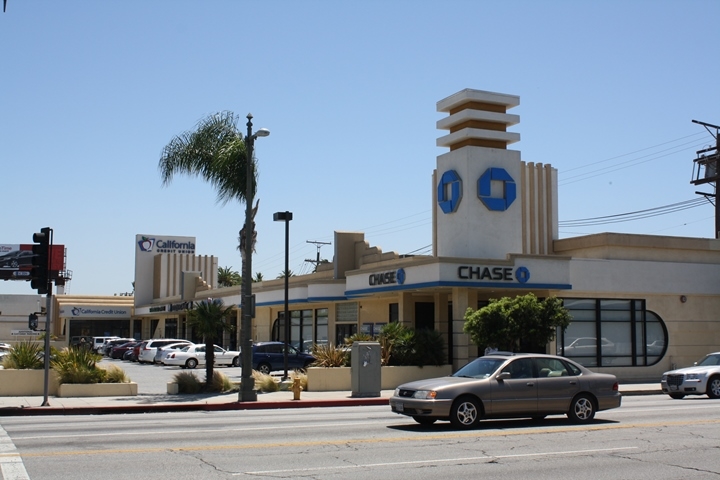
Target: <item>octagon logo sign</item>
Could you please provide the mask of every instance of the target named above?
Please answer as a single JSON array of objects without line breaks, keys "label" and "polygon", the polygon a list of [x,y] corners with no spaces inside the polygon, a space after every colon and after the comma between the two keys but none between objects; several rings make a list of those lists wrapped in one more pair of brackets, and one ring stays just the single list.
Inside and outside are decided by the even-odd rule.
[{"label": "octagon logo sign", "polygon": [[[515,181],[505,169],[497,167],[491,167],[486,170],[477,181],[477,196],[490,211],[506,211],[517,197],[517,189]],[[443,174],[437,187],[437,199],[440,209],[446,214],[453,213],[457,210],[462,199],[462,180],[455,170],[448,170]],[[502,182],[502,197],[492,197],[492,182]]]},{"label": "octagon logo sign", "polygon": [[[498,211],[506,211],[516,198],[516,186],[515,182],[505,169],[501,168],[488,168],[483,174],[477,182],[478,196],[483,203],[489,210]],[[503,183],[503,196],[499,198],[491,197],[491,187],[493,181],[498,181]]]}]

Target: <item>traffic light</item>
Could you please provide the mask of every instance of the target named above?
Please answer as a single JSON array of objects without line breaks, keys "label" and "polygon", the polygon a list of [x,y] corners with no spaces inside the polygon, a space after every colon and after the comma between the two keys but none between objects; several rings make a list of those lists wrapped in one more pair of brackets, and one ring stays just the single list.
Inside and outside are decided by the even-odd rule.
[{"label": "traffic light", "polygon": [[32,249],[33,255],[32,259],[31,282],[31,287],[37,290],[40,295],[47,294],[49,290],[49,258],[51,234],[52,230],[49,227],[41,228],[41,232],[33,234],[33,244]]},{"label": "traffic light", "polygon": [[38,317],[36,314],[32,313],[29,316],[28,321],[28,325],[29,329],[34,331],[37,330],[38,326]]}]

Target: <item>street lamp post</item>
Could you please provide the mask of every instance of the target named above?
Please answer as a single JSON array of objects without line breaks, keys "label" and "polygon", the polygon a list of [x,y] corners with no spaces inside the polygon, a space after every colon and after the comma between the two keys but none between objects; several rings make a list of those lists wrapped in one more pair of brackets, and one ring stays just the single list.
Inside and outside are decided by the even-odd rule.
[{"label": "street lamp post", "polygon": [[247,134],[245,138],[246,156],[246,190],[245,195],[246,207],[244,233],[244,244],[245,268],[242,285],[244,291],[243,295],[241,327],[240,337],[242,370],[241,375],[241,386],[239,402],[257,401],[257,394],[254,388],[254,380],[252,376],[252,322],[254,305],[252,291],[252,260],[254,229],[254,222],[252,210],[252,205],[254,198],[254,158],[253,153],[254,142],[257,137],[264,137],[269,135],[269,130],[261,128],[253,135],[252,128],[252,114],[248,113]]},{"label": "street lamp post", "polygon": [[283,212],[278,212],[274,213],[273,218],[274,221],[285,221],[285,270],[284,275],[285,279],[284,288],[284,340],[285,344],[284,349],[284,375],[283,380],[288,380],[288,363],[290,335],[289,298],[289,223],[293,218],[292,212],[287,211]]}]

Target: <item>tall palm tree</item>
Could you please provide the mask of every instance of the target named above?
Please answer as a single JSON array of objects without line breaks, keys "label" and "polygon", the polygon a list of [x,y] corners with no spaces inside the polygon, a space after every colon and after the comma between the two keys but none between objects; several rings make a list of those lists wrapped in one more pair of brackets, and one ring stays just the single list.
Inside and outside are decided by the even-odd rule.
[{"label": "tall palm tree", "polygon": [[227,321],[233,314],[234,306],[225,307],[221,299],[209,299],[195,303],[195,308],[187,310],[187,323],[192,329],[194,334],[202,336],[205,343],[206,377],[206,385],[209,386],[212,380],[214,371],[214,346],[219,332],[226,331],[231,331],[235,328]]},{"label": "tall palm tree", "polygon": [[[217,188],[217,202],[223,205],[232,200],[246,202],[247,174],[247,154],[243,134],[237,127],[240,117],[231,112],[226,111],[213,114],[199,121],[194,130],[185,132],[174,137],[164,148],[158,165],[164,186],[169,184],[177,173],[200,177]],[[252,190],[256,192],[257,176],[257,168],[253,167]],[[244,251],[241,248],[243,265],[241,272],[245,271]],[[257,233],[253,231],[251,238],[254,246]],[[253,212],[253,219],[258,207],[257,202]],[[244,227],[240,232],[240,238],[244,237]],[[255,162],[254,158],[249,160]]]},{"label": "tall palm tree", "polygon": [[253,277],[253,282],[262,282],[263,280],[263,274],[260,272],[256,272],[254,279]]}]

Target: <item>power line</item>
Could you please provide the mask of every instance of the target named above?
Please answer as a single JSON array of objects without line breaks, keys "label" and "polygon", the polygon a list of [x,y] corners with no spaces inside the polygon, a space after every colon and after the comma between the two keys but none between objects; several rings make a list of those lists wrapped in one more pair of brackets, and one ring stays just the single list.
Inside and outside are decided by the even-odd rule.
[{"label": "power line", "polygon": [[638,220],[671,213],[700,206],[708,202],[703,198],[696,198],[690,200],[653,208],[637,211],[605,216],[582,219],[563,221],[558,221],[558,226],[563,228],[572,227],[580,227],[594,225],[600,225]]}]

